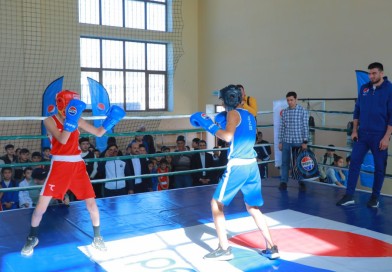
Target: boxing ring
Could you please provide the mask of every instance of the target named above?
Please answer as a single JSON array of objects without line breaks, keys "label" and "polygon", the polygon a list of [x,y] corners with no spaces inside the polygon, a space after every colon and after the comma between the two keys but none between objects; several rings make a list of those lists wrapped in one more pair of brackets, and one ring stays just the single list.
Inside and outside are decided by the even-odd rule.
[{"label": "boxing ring", "polygon": [[[260,250],[265,248],[265,244],[252,219],[247,213],[240,192],[225,210],[227,221],[226,229],[233,249],[234,259],[226,262],[218,262],[202,260],[204,255],[217,247],[218,242],[211,214],[210,201],[216,185],[212,185],[97,199],[101,220],[101,232],[108,248],[108,252],[98,252],[90,246],[93,232],[90,219],[84,203],[79,201],[71,202],[70,206],[60,205],[49,206],[40,226],[39,237],[40,242],[31,257],[22,257],[20,251],[25,241],[30,224],[32,209],[23,209],[0,212],[0,271],[10,272],[25,271],[216,271],[302,271],[356,271],[391,271],[392,263],[392,196],[382,195],[379,209],[370,209],[365,206],[370,194],[366,191],[359,190],[355,196],[356,205],[338,208],[335,204],[344,193],[344,189],[318,182],[308,181],[306,193],[299,190],[296,182],[291,180],[286,191],[278,190],[279,178],[272,177],[262,181],[264,204],[261,210],[265,215],[271,230],[272,237],[279,248],[281,259],[271,261],[260,254]],[[197,130],[182,130],[169,133],[202,133]],[[130,136],[138,133],[117,133],[119,137]],[[152,131],[148,134],[164,134],[170,131]]]}]

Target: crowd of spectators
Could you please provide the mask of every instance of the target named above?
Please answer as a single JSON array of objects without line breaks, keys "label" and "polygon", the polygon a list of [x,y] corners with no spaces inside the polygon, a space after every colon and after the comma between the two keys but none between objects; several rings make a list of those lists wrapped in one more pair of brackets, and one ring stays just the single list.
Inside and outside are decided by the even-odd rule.
[{"label": "crowd of spectators", "polygon": [[[227,150],[217,150],[230,146],[225,142],[219,139],[216,147],[208,147],[206,141],[198,138],[193,139],[190,146],[186,146],[186,138],[182,135],[178,135],[175,148],[163,145],[158,151],[151,135],[139,135],[130,141],[123,153],[117,144],[116,138],[108,137],[107,148],[101,152],[92,145],[89,138],[83,137],[79,139],[82,159],[86,160],[86,168],[93,185],[97,198],[147,192],[168,190],[178,188],[216,184],[224,169],[218,169],[206,171],[191,171],[201,169],[223,166],[227,165]],[[23,163],[31,166],[2,167],[1,172],[1,179],[0,188],[25,187],[43,184],[50,169],[50,148],[46,147],[39,151],[30,152],[28,148],[16,148],[11,144],[6,144],[5,149],[5,154],[0,157],[0,165]],[[350,156],[345,159],[335,153],[334,145],[330,145],[324,155],[318,160],[319,166],[319,181],[340,186],[346,186]],[[38,190],[18,191],[0,193],[0,210],[35,207],[39,194]],[[258,162],[271,160],[271,146],[265,145],[270,143],[264,140],[262,132],[258,131],[255,144],[265,146],[255,146]],[[69,191],[63,200],[52,201],[52,204],[61,203],[67,204],[78,199]],[[263,163],[258,166],[262,178],[268,178],[268,163]],[[183,171],[187,173],[172,175],[162,175],[166,173]],[[98,179],[115,179],[114,181],[104,182],[93,182]],[[94,158],[109,158],[104,161],[94,161]],[[201,152],[206,149],[218,149],[211,152]],[[185,153],[192,150],[200,150],[196,153]],[[176,152],[182,152],[178,155],[172,154]],[[147,175],[144,179],[141,175]],[[155,176],[149,174],[160,174]]]},{"label": "crowd of spectators", "polygon": [[[93,183],[94,190],[97,198],[147,192],[168,190],[178,188],[216,184],[224,169],[204,171],[192,171],[180,174],[172,175],[168,173],[211,168],[214,167],[225,166],[227,162],[227,150],[217,150],[229,146],[223,141],[219,141],[217,146],[208,147],[206,141],[195,137],[192,141],[191,147],[186,145],[186,138],[182,135],[177,136],[175,147],[164,146],[157,150],[152,135],[138,135],[130,141],[123,151],[119,148],[115,137],[109,137],[107,141],[107,148],[101,152],[95,148],[88,137],[80,137],[79,142],[82,157],[86,162],[86,169]],[[11,144],[6,144],[5,149],[5,154],[0,157],[0,165],[24,163],[20,166],[2,167],[0,188],[25,187],[43,185],[50,169],[50,148],[46,147],[39,151],[30,152],[28,148],[16,148]],[[0,193],[1,210],[5,210],[34,207],[38,200],[40,189],[33,190],[12,191]],[[258,160],[265,160],[271,153],[270,147],[256,149],[258,156]],[[63,200],[55,200],[51,203],[62,203],[68,205],[70,201],[77,200],[70,190]],[[259,168],[266,178],[266,164]],[[257,143],[269,143],[262,140],[262,135],[260,131]],[[103,182],[93,182],[99,179],[113,179],[113,181]],[[94,158],[109,158],[103,161],[95,161]],[[217,149],[210,152],[201,151],[207,149]],[[201,152],[185,152],[197,149]],[[149,174],[159,174],[159,176],[148,175]],[[142,128],[138,132],[146,131]],[[176,156],[175,152],[182,152]],[[147,175],[144,179],[140,175]]]}]

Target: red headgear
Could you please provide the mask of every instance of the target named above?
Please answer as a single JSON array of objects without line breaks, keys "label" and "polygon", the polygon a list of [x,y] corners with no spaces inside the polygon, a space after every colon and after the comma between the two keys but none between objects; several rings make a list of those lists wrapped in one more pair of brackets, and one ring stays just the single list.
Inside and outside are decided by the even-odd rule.
[{"label": "red headgear", "polygon": [[72,99],[79,99],[80,101],[80,95],[73,91],[67,90],[61,90],[56,96],[56,105],[59,113],[63,116],[65,116],[65,110],[67,106]]}]

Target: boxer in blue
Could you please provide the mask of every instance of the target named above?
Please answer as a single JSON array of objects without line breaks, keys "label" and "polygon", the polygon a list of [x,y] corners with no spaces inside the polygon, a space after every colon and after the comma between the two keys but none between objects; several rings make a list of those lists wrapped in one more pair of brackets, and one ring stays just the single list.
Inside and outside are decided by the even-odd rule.
[{"label": "boxer in blue", "polygon": [[211,202],[212,213],[219,241],[219,245],[217,249],[204,256],[204,259],[215,260],[231,260],[233,257],[231,246],[229,244],[225,227],[226,222],[224,214],[224,206],[228,206],[240,189],[243,193],[245,203],[247,210],[254,220],[257,226],[260,230],[266,242],[266,249],[261,251],[262,255],[270,259],[275,259],[280,257],[277,246],[273,243],[266,220],[259,209],[263,204],[263,200],[261,192],[261,180],[256,159],[257,155],[254,148],[256,133],[256,124],[254,116],[241,106],[242,98],[241,90],[234,85],[230,85],[220,90],[219,97],[222,101],[226,111],[219,114],[215,117],[216,124],[204,113],[200,112],[194,113],[190,118],[191,124],[196,127],[202,127],[212,134],[231,144],[228,153],[228,162],[227,167],[219,182]]}]

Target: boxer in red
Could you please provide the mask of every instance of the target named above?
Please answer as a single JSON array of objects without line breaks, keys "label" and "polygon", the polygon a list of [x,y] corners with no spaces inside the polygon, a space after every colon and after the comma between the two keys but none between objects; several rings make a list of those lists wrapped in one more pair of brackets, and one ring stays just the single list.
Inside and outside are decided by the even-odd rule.
[{"label": "boxer in red", "polygon": [[39,225],[51,199],[54,198],[62,200],[67,190],[72,191],[79,200],[85,200],[87,208],[90,214],[94,232],[93,247],[102,251],[106,250],[105,244],[100,234],[100,222],[99,211],[96,204],[94,191],[88,175],[86,169],[85,163],[81,156],[81,152],[78,142],[80,134],[78,128],[95,135],[99,137],[109,130],[121,120],[125,115],[124,110],[117,106],[112,106],[107,113],[107,117],[99,128],[94,127],[82,118],[81,115],[86,106],[77,93],[67,90],[63,90],[56,95],[56,99],[57,113],[45,119],[44,124],[47,130],[51,143],[51,151],[52,157],[50,169],[48,176],[43,186],[39,199],[32,216],[30,232],[20,254],[25,256],[29,256],[33,254],[34,247],[38,244],[38,231]]}]

